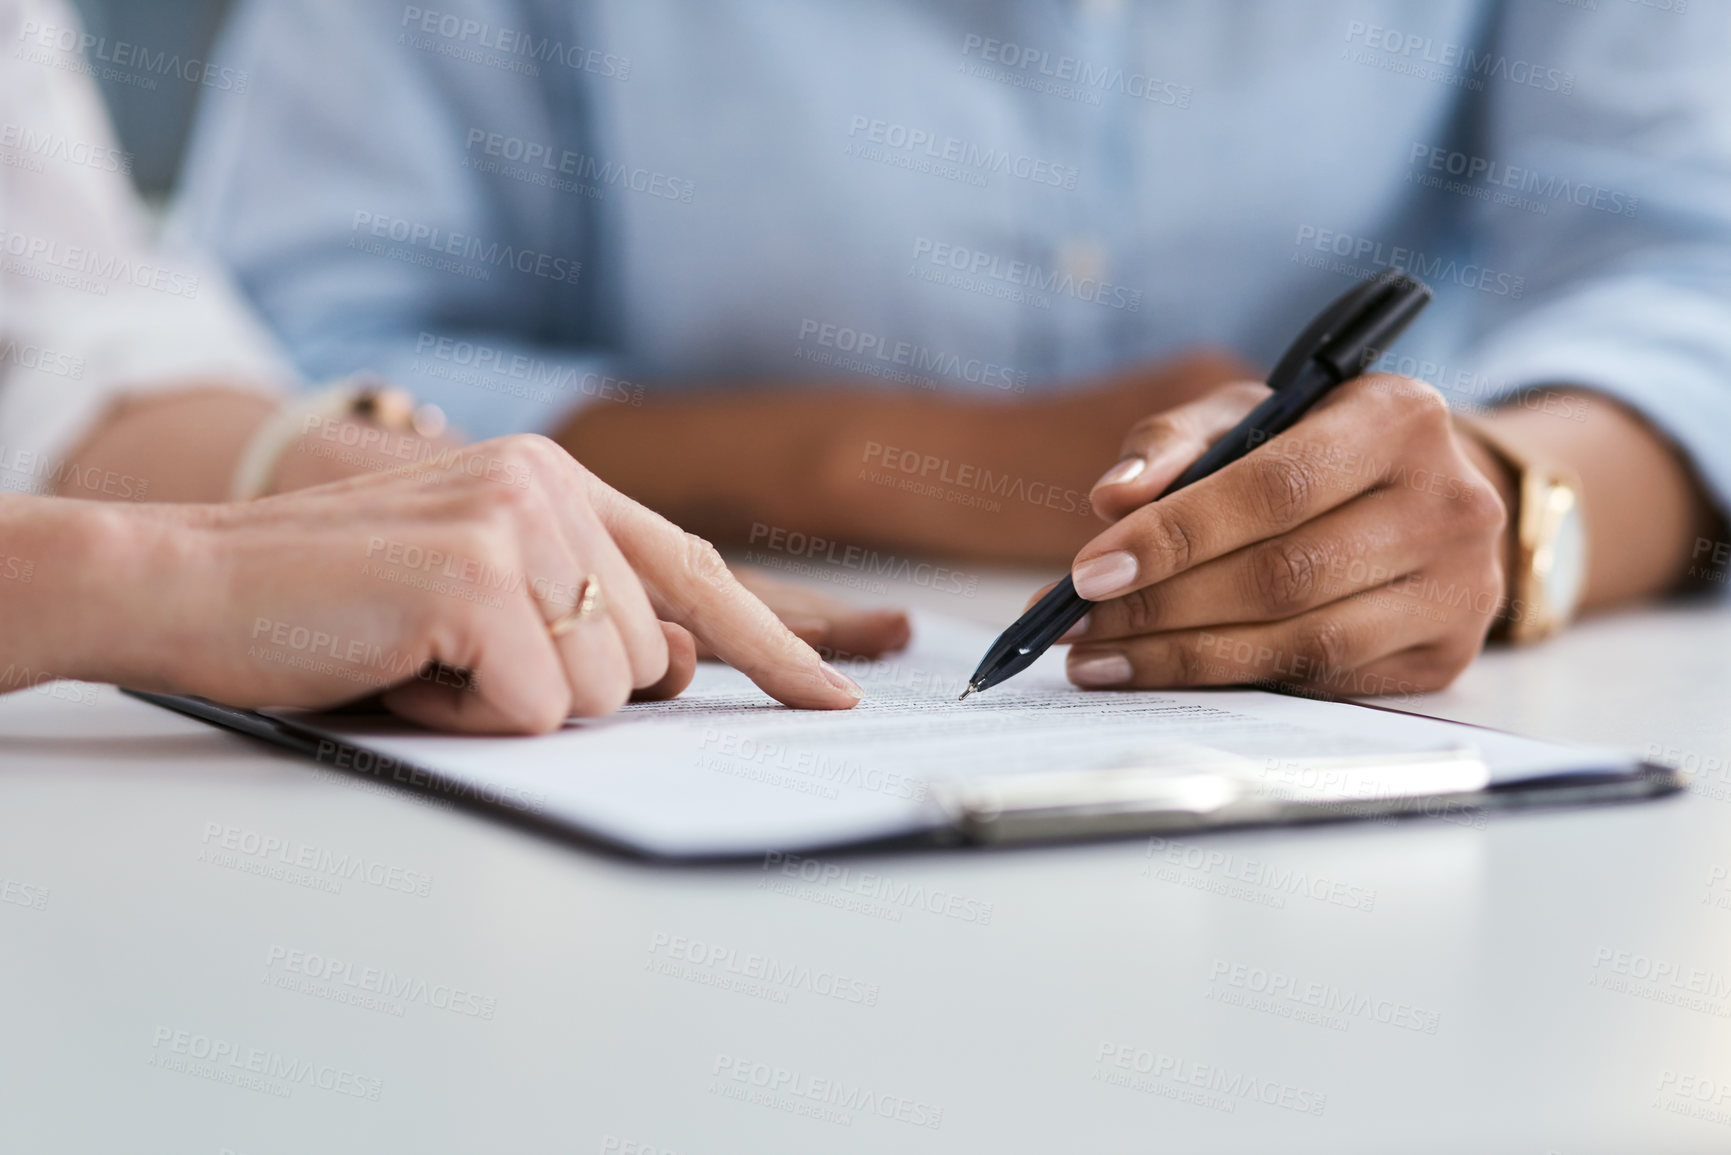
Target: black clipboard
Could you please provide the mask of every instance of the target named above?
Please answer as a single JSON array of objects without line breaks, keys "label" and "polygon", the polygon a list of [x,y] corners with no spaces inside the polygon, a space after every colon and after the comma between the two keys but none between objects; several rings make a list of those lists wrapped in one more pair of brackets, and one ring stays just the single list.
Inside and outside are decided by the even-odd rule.
[{"label": "black clipboard", "polygon": [[[1627,759],[1524,779],[1490,782],[1481,762],[1475,775],[1468,759],[1437,752],[1412,760],[1346,765],[1333,788],[1307,791],[1226,781],[1218,771],[1204,766],[1189,774],[1086,770],[945,785],[934,791],[933,820],[927,828],[890,839],[850,845],[1014,845],[1373,819],[1438,817],[1488,811],[1575,806],[1656,798],[1676,793],[1688,785],[1685,772],[1662,764]],[[134,698],[292,751],[332,770],[358,775],[542,829],[560,830],[636,857],[683,861],[752,857],[744,854],[673,856],[656,854],[566,818],[547,816],[526,800],[495,796],[436,771],[265,713],[226,706],[197,697],[122,690]],[[1389,788],[1393,774],[1418,782],[1412,789]],[[1411,714],[1386,707],[1353,703],[1364,708]],[[1493,728],[1450,722],[1468,729]]]}]

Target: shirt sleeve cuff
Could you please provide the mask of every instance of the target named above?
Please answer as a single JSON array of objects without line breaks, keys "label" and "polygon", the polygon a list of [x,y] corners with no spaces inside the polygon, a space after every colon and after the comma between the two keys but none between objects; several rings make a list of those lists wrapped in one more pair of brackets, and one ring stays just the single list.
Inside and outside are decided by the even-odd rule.
[{"label": "shirt sleeve cuff", "polygon": [[[274,345],[234,298],[225,280],[214,274],[199,281],[196,295],[179,297],[138,290],[69,303],[18,318],[18,333],[0,344],[5,386],[0,391],[0,490],[47,494],[63,481],[72,455],[112,405],[125,398],[214,386],[279,398],[289,395],[295,376]],[[80,485],[80,491],[145,500],[149,490],[135,482],[130,493],[110,494],[108,485]]]}]

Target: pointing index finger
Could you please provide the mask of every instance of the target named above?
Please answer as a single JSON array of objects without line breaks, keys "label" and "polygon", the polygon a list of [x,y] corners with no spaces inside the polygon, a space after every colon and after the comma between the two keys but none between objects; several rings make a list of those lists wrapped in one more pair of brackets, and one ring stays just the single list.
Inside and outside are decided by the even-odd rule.
[{"label": "pointing index finger", "polygon": [[813,649],[787,629],[771,610],[737,582],[715,547],[594,480],[590,488],[596,510],[651,595],[659,615],[688,629],[721,659],[742,672],[773,697],[790,706],[817,709],[848,709],[864,696],[856,684],[822,660]]}]

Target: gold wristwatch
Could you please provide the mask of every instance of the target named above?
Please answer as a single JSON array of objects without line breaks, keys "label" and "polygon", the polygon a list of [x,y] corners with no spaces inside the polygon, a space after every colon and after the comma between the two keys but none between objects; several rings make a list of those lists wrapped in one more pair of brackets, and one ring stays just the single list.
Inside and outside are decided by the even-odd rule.
[{"label": "gold wristwatch", "polygon": [[1520,645],[1548,638],[1566,626],[1575,615],[1584,588],[1588,557],[1581,484],[1578,473],[1561,463],[1540,459],[1508,442],[1482,422],[1456,415],[1455,420],[1480,440],[1491,453],[1511,469],[1517,480],[1517,508],[1508,511],[1515,528],[1515,551],[1506,581],[1507,603],[1504,615],[1492,632],[1493,637]]}]

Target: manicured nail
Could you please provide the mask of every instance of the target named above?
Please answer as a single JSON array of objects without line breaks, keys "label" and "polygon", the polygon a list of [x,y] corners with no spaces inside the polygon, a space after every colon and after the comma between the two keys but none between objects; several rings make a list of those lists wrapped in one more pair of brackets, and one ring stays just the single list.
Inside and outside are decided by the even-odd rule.
[{"label": "manicured nail", "polygon": [[857,699],[863,699],[865,693],[858,684],[825,661],[820,664],[824,677],[831,685]]},{"label": "manicured nail", "polygon": [[1137,455],[1125,457],[1108,470],[1096,483],[1095,488],[1126,483],[1140,476],[1147,468],[1148,462],[1144,457]]},{"label": "manicured nail", "polygon": [[1085,613],[1079,620],[1057,639],[1059,643],[1072,641],[1080,637],[1087,631],[1092,613]]},{"label": "manicured nail", "polygon": [[1105,600],[1124,591],[1135,578],[1138,566],[1134,555],[1125,551],[1117,551],[1086,561],[1074,567],[1072,578],[1077,594],[1086,600],[1095,601]]},{"label": "manicured nail", "polygon": [[1130,681],[1133,673],[1131,663],[1124,654],[1113,652],[1072,655],[1067,665],[1067,675],[1075,685],[1090,688],[1101,688],[1125,685]]}]

